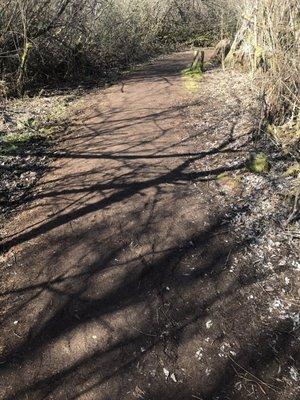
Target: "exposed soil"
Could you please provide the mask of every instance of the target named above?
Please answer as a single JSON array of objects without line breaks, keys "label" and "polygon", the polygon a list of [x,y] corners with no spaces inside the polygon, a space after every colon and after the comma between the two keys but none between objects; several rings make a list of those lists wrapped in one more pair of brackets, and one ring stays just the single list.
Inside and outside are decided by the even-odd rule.
[{"label": "exposed soil", "polygon": [[285,226],[290,210],[282,200],[291,191],[292,181],[281,173],[287,165],[272,148],[271,171],[264,175],[251,174],[246,167],[250,152],[259,150],[263,143],[253,141],[260,113],[255,93],[245,75],[232,71],[210,70],[199,81],[182,76],[181,72],[192,60],[192,52],[181,52],[155,61],[110,88],[89,94],[85,99],[84,107],[79,107],[60,145],[53,154],[44,152],[55,159],[21,213],[11,219],[2,232],[4,253],[1,271],[1,364],[0,397],[5,400],[22,399],[38,400],[171,399],[241,400],[250,399],[297,399],[299,395],[299,312],[296,245],[300,225]]}]

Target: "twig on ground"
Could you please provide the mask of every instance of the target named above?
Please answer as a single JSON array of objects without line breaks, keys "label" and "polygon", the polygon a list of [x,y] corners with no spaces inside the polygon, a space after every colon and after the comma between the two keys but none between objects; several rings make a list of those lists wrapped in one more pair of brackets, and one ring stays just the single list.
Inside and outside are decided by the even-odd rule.
[{"label": "twig on ground", "polygon": [[259,383],[269,388],[270,389],[275,392],[277,391],[275,387],[263,381],[259,378],[254,375],[253,374],[238,363],[230,356],[228,356],[231,361],[237,366],[242,369],[242,370],[250,375],[254,379],[257,384],[259,384]]},{"label": "twig on ground", "polygon": [[157,335],[146,333],[134,327],[131,328],[138,332],[144,335],[152,337],[156,337],[159,335]]}]

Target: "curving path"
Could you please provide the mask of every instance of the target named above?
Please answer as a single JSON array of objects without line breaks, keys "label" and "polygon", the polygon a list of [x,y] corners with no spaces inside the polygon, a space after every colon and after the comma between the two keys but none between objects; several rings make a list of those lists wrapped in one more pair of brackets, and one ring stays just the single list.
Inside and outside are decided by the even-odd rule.
[{"label": "curving path", "polygon": [[242,244],[228,234],[224,216],[232,199],[238,197],[240,188],[233,188],[228,198],[216,179],[221,173],[242,169],[245,156],[243,150],[253,125],[252,109],[244,112],[243,96],[246,89],[240,77],[224,78],[222,71],[208,71],[199,83],[181,77],[181,72],[192,60],[192,52],[181,52],[158,60],[133,73],[121,83],[87,95],[55,154],[51,170],[39,184],[34,198],[17,217],[11,220],[4,233],[4,246],[7,250],[1,290],[2,299],[1,370],[0,398],[5,400],[22,399],[34,400],[183,399],[217,398],[233,371],[226,357],[222,358],[218,353],[226,335],[242,349],[244,345],[245,326],[249,319],[247,308],[240,311],[238,285],[234,276],[226,271],[229,257]]}]

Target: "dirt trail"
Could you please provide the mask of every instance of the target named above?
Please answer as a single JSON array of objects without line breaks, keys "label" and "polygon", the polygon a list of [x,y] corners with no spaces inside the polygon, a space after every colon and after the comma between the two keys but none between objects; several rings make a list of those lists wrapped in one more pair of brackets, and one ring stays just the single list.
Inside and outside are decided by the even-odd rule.
[{"label": "dirt trail", "polygon": [[238,77],[226,83],[221,71],[208,72],[200,83],[189,82],[181,77],[181,71],[192,60],[192,52],[171,55],[149,65],[131,75],[121,83],[87,96],[83,109],[78,110],[70,129],[56,153],[51,172],[39,184],[34,200],[28,203],[24,211],[11,221],[5,232],[4,245],[8,251],[1,290],[3,299],[2,318],[1,399],[69,399],[169,399],[218,398],[226,386],[234,391],[228,348],[233,349],[230,357],[239,352],[252,356],[247,344],[259,331],[250,334],[247,329],[252,310],[243,300],[243,284],[227,270],[229,257],[244,245],[228,234],[224,219],[231,201],[238,198],[241,188],[233,182],[228,182],[231,193],[228,199],[224,193],[229,187],[221,187],[215,178],[224,172],[239,170],[247,153],[244,149],[254,122],[252,110],[243,103],[247,91]]}]

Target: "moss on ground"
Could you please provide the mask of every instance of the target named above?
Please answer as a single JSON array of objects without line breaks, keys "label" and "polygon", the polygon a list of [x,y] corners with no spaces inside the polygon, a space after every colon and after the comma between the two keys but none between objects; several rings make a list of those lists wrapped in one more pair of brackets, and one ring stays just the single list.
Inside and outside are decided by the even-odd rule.
[{"label": "moss on ground", "polygon": [[195,68],[191,68],[184,69],[181,73],[182,79],[184,84],[184,88],[189,92],[194,93],[198,91],[199,87],[199,83],[202,77],[202,71],[199,65]]},{"label": "moss on ground", "polygon": [[221,187],[225,190],[229,192],[237,190],[240,186],[241,182],[241,177],[238,175],[234,175],[227,172],[226,172],[219,174],[216,178],[216,180]]},{"label": "moss on ground", "polygon": [[256,153],[252,154],[248,163],[248,167],[251,172],[260,174],[261,173],[267,173],[269,170],[269,163],[268,158],[266,154],[262,152],[258,153]]},{"label": "moss on ground", "polygon": [[181,74],[183,78],[184,77],[188,77],[196,79],[200,79],[201,78],[203,73],[201,69],[200,65],[198,65],[194,68],[190,67],[186,69],[183,70]]}]

